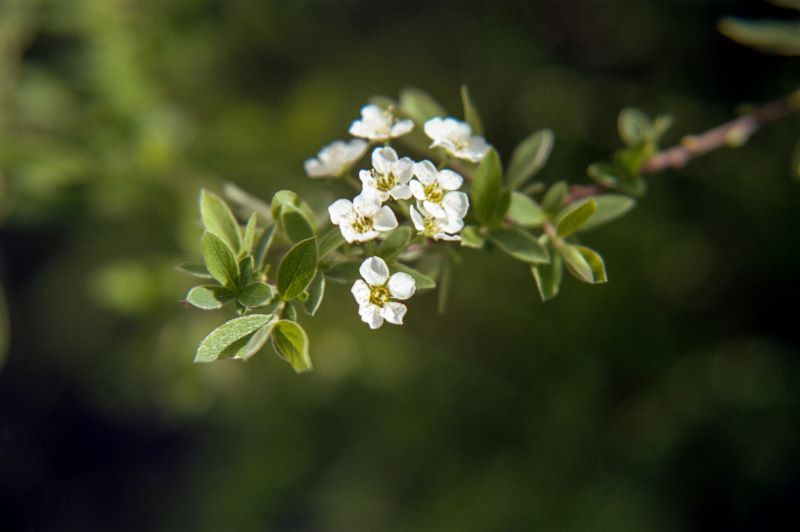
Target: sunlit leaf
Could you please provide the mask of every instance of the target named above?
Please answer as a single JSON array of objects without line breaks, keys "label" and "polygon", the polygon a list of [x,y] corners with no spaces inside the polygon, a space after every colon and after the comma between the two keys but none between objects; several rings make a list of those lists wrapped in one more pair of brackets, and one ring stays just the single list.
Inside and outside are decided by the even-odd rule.
[{"label": "sunlit leaf", "polygon": [[512,191],[511,194],[509,207],[505,215],[508,220],[521,227],[531,228],[540,226],[546,221],[547,217],[542,208],[530,197],[516,191]]},{"label": "sunlit leaf", "polygon": [[207,231],[214,234],[222,239],[228,245],[235,255],[239,252],[241,245],[241,239],[239,226],[232,212],[222,198],[214,194],[203,189],[200,196],[200,205],[202,220]]},{"label": "sunlit leaf", "polygon": [[322,272],[318,271],[314,278],[307,289],[308,297],[304,304],[304,310],[311,315],[315,315],[323,299],[325,291],[325,278]]},{"label": "sunlit leaf", "polygon": [[213,331],[201,342],[196,353],[195,362],[211,362],[217,359],[221,354],[235,343],[245,338],[264,325],[271,319],[271,315],[254,314],[230,320]]},{"label": "sunlit leaf", "polygon": [[560,237],[565,238],[571,235],[582,227],[597,210],[597,205],[593,199],[589,199],[575,203],[564,209],[557,218],[556,223],[556,229],[557,233]]},{"label": "sunlit leaf", "polygon": [[596,211],[579,229],[579,231],[585,231],[590,230],[614,220],[624,215],[634,208],[636,204],[636,200],[627,196],[612,194],[601,194],[592,197],[596,205]]},{"label": "sunlit leaf", "polygon": [[239,278],[239,267],[235,257],[230,247],[219,237],[215,233],[207,232],[203,235],[201,243],[202,252],[208,271],[220,284],[231,287],[236,286]]},{"label": "sunlit leaf", "polygon": [[533,236],[524,230],[516,227],[498,227],[492,229],[489,234],[490,240],[494,243],[503,251],[514,258],[521,261],[531,263],[545,263],[549,261],[549,255],[545,247]]},{"label": "sunlit leaf", "polygon": [[292,300],[305,290],[316,274],[317,252],[315,238],[309,238],[294,245],[287,253],[279,264],[276,276],[278,290],[284,300]]},{"label": "sunlit leaf", "polygon": [[283,319],[276,322],[273,327],[271,337],[275,348],[279,355],[291,365],[297,373],[308,371],[313,369],[309,354],[309,344],[307,334],[297,322]]},{"label": "sunlit leaf", "polygon": [[540,171],[545,165],[554,146],[554,136],[552,130],[546,129],[535,132],[522,141],[514,150],[511,157],[506,177],[511,188],[519,188]]}]

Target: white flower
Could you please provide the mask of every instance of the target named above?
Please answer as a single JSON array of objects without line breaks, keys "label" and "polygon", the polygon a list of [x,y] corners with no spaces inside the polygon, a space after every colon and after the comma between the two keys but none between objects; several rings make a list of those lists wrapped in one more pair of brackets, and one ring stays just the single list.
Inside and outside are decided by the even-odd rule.
[{"label": "white flower", "polygon": [[410,206],[410,216],[415,227],[419,232],[425,236],[435,240],[460,241],[461,237],[454,233],[459,233],[464,226],[462,218],[441,218],[435,217],[429,213],[422,207],[418,210],[414,206]]},{"label": "white flower", "polygon": [[412,194],[408,184],[413,172],[413,161],[407,157],[398,160],[397,152],[388,146],[384,148],[376,148],[372,153],[373,170],[361,170],[359,175],[365,189],[375,190],[382,201],[386,201],[391,197],[395,199],[410,199]]},{"label": "white flower", "polygon": [[440,171],[429,161],[422,161],[414,165],[414,174],[416,178],[409,183],[409,187],[414,197],[421,202],[425,210],[436,218],[462,218],[466,215],[469,205],[468,196],[463,192],[457,191],[461,186],[463,182],[462,176],[452,170],[446,169]]},{"label": "white flower", "polygon": [[414,279],[408,274],[401,272],[397,272],[391,275],[388,267],[384,260],[378,257],[370,257],[364,261],[360,267],[359,271],[364,280],[358,279],[353,285],[351,291],[359,306],[359,314],[362,320],[369,325],[371,329],[378,329],[386,321],[393,324],[401,325],[407,310],[406,306],[396,300],[407,300],[414,294],[416,287]]},{"label": "white flower", "polygon": [[348,132],[354,136],[368,139],[374,141],[384,141],[404,135],[410,132],[413,128],[413,121],[408,119],[402,120],[397,120],[391,109],[384,110],[377,106],[370,104],[361,108],[361,119],[353,122]]},{"label": "white flower", "polygon": [[311,177],[338,177],[341,173],[360,159],[368,147],[368,143],[359,139],[354,139],[348,142],[342,141],[336,141],[324,147],[318,154],[316,158],[309,158],[304,163],[304,167],[307,174]]},{"label": "white flower", "polygon": [[424,130],[427,136],[433,140],[430,148],[441,147],[455,157],[473,162],[480,162],[491,147],[482,136],[473,136],[471,128],[467,123],[451,118],[437,118],[429,119],[424,125]]},{"label": "white flower", "polygon": [[380,233],[392,230],[398,226],[398,222],[394,213],[388,206],[381,206],[380,198],[373,191],[365,190],[351,201],[344,199],[339,199],[329,206],[329,213],[331,221],[334,225],[338,225],[343,236],[348,243],[368,241],[378,237]]}]

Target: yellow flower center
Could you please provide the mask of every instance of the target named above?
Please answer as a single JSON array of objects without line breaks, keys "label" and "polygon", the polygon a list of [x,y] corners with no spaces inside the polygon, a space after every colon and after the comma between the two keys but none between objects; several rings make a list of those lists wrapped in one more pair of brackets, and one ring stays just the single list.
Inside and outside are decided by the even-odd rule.
[{"label": "yellow flower center", "polygon": [[440,203],[444,196],[444,192],[436,181],[424,187],[424,191],[425,195],[428,200],[435,203]]},{"label": "yellow flower center", "polygon": [[358,216],[352,225],[353,229],[359,233],[365,233],[372,230],[374,221],[371,217]]},{"label": "yellow flower center", "polygon": [[423,234],[428,237],[434,237],[439,231],[438,225],[433,218],[426,218],[423,223]]},{"label": "yellow flower center", "polygon": [[397,181],[396,177],[390,172],[386,174],[377,174],[374,169],[371,171],[373,176],[376,180],[376,188],[381,191],[388,192],[395,188]]},{"label": "yellow flower center", "polygon": [[390,300],[391,296],[389,289],[385,286],[374,286],[370,288],[370,295],[369,302],[377,306],[382,307]]}]

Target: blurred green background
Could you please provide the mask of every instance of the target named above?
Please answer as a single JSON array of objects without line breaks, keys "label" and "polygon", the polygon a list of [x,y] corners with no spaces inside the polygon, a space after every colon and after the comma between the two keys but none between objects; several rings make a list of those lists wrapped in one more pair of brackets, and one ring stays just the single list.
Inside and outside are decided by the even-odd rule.
[{"label": "blurred green background", "polygon": [[611,283],[595,289],[568,278],[558,299],[542,305],[528,269],[501,256],[468,252],[455,276],[449,313],[439,317],[432,293],[412,299],[406,325],[371,331],[360,322],[347,286],[331,289],[317,318],[307,320],[316,372],[299,376],[276,357],[265,353],[246,363],[192,364],[195,345],[224,317],[179,305],[191,281],[173,271],[176,262],[199,257],[198,189],[220,190],[228,180],[266,199],[281,187],[299,191],[321,211],[337,192],[304,177],[301,162],[331,140],[342,138],[366,98],[417,85],[459,114],[458,87],[466,82],[483,115],[488,137],[506,159],[517,141],[535,129],[553,127],[558,145],[541,179],[586,182],[585,167],[617,148],[616,113],[628,104],[677,118],[668,142],[727,120],[740,103],[770,101],[797,87],[798,61],[764,56],[725,40],[714,28],[723,15],[778,16],[780,11],[756,0],[559,0],[470,2],[424,1],[90,0],[0,0],[0,268],[5,304],[0,314],[0,342],[11,343],[0,375],[0,513],[3,529],[352,530],[762,530],[779,527],[800,496],[800,376],[796,309],[800,192],[787,167],[800,122],[794,117],[768,127],[743,149],[716,152],[682,170],[650,178],[650,193],[630,216],[585,238],[605,256]]}]

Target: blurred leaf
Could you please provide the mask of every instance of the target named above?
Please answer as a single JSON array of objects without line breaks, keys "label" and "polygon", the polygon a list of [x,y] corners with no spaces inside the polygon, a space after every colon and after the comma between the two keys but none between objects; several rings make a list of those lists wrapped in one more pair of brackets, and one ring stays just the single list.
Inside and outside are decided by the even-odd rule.
[{"label": "blurred leaf", "polygon": [[202,188],[200,201],[201,213],[204,225],[207,231],[214,234],[223,240],[229,247],[235,255],[239,252],[241,245],[240,228],[233,214],[224,201],[218,196]]},{"label": "blurred leaf", "polygon": [[217,359],[221,353],[231,346],[236,342],[245,338],[264,325],[271,319],[272,315],[263,315],[257,314],[248,316],[236,318],[229,321],[214,330],[201,342],[196,353],[195,362],[211,362]]},{"label": "blurred leaf", "polygon": [[560,181],[555,183],[548,189],[543,198],[541,204],[542,208],[551,216],[555,216],[560,210],[568,191],[567,183],[563,181]]},{"label": "blurred leaf", "polygon": [[516,189],[523,185],[543,168],[547,161],[554,146],[554,135],[552,130],[546,129],[535,132],[522,141],[515,149],[512,154],[506,177],[510,187]]},{"label": "blurred leaf", "polygon": [[596,211],[579,229],[579,231],[586,231],[597,227],[619,218],[634,208],[636,204],[636,200],[627,196],[611,194],[600,194],[592,197],[596,205]]},{"label": "blurred leaf", "polygon": [[248,341],[244,348],[239,351],[234,357],[234,358],[242,360],[247,360],[262,350],[270,336],[273,328],[277,320],[270,314],[270,320],[253,334]]},{"label": "blurred leaf", "polygon": [[280,215],[280,219],[285,232],[291,241],[295,243],[310,238],[314,236],[314,231],[311,221],[296,207],[290,203],[285,203],[281,205]]},{"label": "blurred leaf", "polygon": [[255,254],[255,261],[258,270],[263,272],[266,264],[266,257],[271,246],[276,228],[275,223],[266,228],[262,233],[256,245]]},{"label": "blurred leaf", "polygon": [[325,278],[322,272],[318,271],[308,288],[308,298],[304,304],[304,310],[312,316],[315,315],[323,299],[325,290]]},{"label": "blurred leaf", "polygon": [[774,5],[790,9],[800,10],[800,0],[767,0]]},{"label": "blurred leaf", "polygon": [[240,293],[238,297],[239,302],[244,306],[250,308],[254,308],[263,306],[269,303],[274,298],[274,292],[273,287],[261,281],[255,281],[248,284]]},{"label": "blurred leaf", "polygon": [[315,217],[313,211],[307,203],[294,192],[289,190],[280,190],[273,195],[271,206],[271,211],[273,218],[278,222],[281,218],[281,212],[284,204],[289,204],[299,209],[312,228],[316,226]]},{"label": "blurred leaf", "polygon": [[215,233],[205,232],[202,238],[202,253],[209,273],[221,284],[225,286],[232,287],[237,285],[239,278],[239,266],[230,247],[219,237]]},{"label": "blurred leaf", "polygon": [[481,249],[485,242],[485,238],[481,235],[479,227],[474,226],[465,226],[461,233],[461,246],[476,249]]},{"label": "blurred leaf", "polygon": [[389,233],[387,237],[379,245],[377,254],[386,260],[390,261],[397,257],[415,237],[414,231],[410,227],[404,226],[400,226]]},{"label": "blurred leaf", "polygon": [[472,201],[476,217],[484,226],[491,226],[501,219],[504,214],[502,210],[502,169],[498,153],[492,147],[483,159],[476,170],[474,180],[471,187]]},{"label": "blurred leaf", "polygon": [[587,174],[596,182],[608,188],[617,188],[619,181],[618,171],[611,163],[592,163],[587,169]]},{"label": "blurred leaf", "polygon": [[407,274],[414,278],[416,286],[416,290],[424,290],[436,288],[436,284],[431,278],[415,269],[399,263],[396,263],[391,266],[391,270],[402,272]]},{"label": "blurred leaf", "polygon": [[196,286],[191,289],[185,298],[187,302],[198,308],[205,310],[212,310],[221,308],[225,304],[221,295],[226,293],[230,294],[230,292],[219,286]]},{"label": "blurred leaf", "polygon": [[560,214],[556,221],[556,227],[557,233],[560,237],[565,238],[571,235],[579,229],[597,210],[597,205],[593,199],[588,199],[571,205]]},{"label": "blurred leaf", "polygon": [[256,213],[253,213],[247,223],[242,242],[241,251],[242,254],[248,254],[252,253],[257,231],[257,217]]},{"label": "blurred leaf", "polygon": [[319,239],[318,246],[318,259],[321,260],[329,254],[337,249],[345,243],[345,240],[341,233],[341,231],[338,226],[334,226]]},{"label": "blurred leaf", "polygon": [[312,237],[297,243],[290,249],[279,264],[276,276],[278,290],[282,298],[287,301],[295,298],[303,292],[315,276],[317,259],[316,246],[316,239]]},{"label": "blurred leaf", "polygon": [[674,123],[674,119],[668,115],[661,115],[657,116],[650,129],[647,135],[647,142],[658,143],[662,137]]},{"label": "blurred leaf", "polygon": [[335,264],[327,270],[324,273],[327,278],[332,281],[340,284],[351,283],[360,278],[359,268],[362,261],[358,260],[346,260]]},{"label": "blurred leaf", "polygon": [[519,226],[529,228],[542,226],[547,218],[545,213],[535,200],[517,191],[512,191],[511,194],[509,207],[505,217],[510,220],[515,224]]},{"label": "blurred leaf", "polygon": [[206,268],[204,264],[199,263],[187,262],[182,262],[176,266],[176,270],[189,275],[202,279],[209,280],[213,278]]},{"label": "blurred leaf", "polygon": [[794,21],[764,20],[748,20],[726,17],[719,22],[719,31],[731,39],[745,45],[770,53],[784,55],[800,55],[800,22]]},{"label": "blurred leaf", "polygon": [[546,249],[537,239],[527,232],[522,229],[514,227],[498,227],[491,230],[488,237],[503,251],[514,258],[521,261],[531,263],[547,263],[549,260],[549,255]]},{"label": "blurred leaf", "polygon": [[232,183],[225,183],[223,190],[224,195],[232,202],[242,208],[255,214],[260,215],[265,223],[273,223],[274,221],[269,204],[257,197],[249,193]]},{"label": "blurred leaf", "polygon": [[632,146],[638,145],[645,141],[651,126],[648,116],[640,110],[633,108],[623,108],[618,115],[618,128],[619,134],[625,144]]},{"label": "blurred leaf", "polygon": [[400,92],[399,101],[401,111],[420,124],[422,124],[431,118],[448,115],[443,107],[428,94],[416,88],[406,88]]},{"label": "blurred leaf", "polygon": [[557,253],[551,253],[551,262],[548,264],[536,264],[532,265],[531,270],[537,286],[542,301],[547,301],[553,298],[558,294],[562,278],[562,274],[563,268],[561,256]]},{"label": "blurred leaf", "polygon": [[274,325],[272,332],[272,338],[273,344],[278,354],[292,366],[296,372],[300,373],[313,369],[309,354],[308,337],[302,327],[297,322],[286,320],[279,320]]},{"label": "blurred leaf", "polygon": [[584,282],[594,284],[605,283],[607,280],[604,263],[602,257],[591,249],[581,246],[571,245],[563,243],[557,247],[560,254],[564,260],[564,264],[573,276]]},{"label": "blurred leaf", "polygon": [[464,113],[464,118],[471,128],[474,135],[482,136],[484,133],[483,127],[479,112],[471,100],[468,88],[466,85],[461,85],[461,96]]},{"label": "blurred leaf", "polygon": [[576,246],[576,247],[590,267],[592,272],[593,282],[596,284],[607,282],[607,276],[604,261],[602,257],[598,253],[591,249],[583,246]]},{"label": "blurred leaf", "polygon": [[281,318],[292,321],[297,321],[297,312],[294,306],[290,304],[286,304],[283,309],[281,314]]}]

